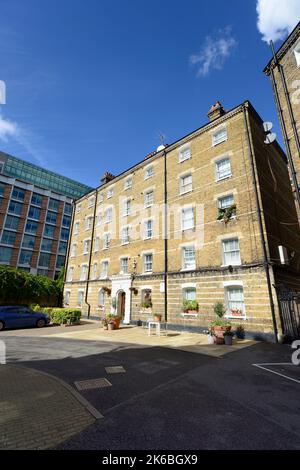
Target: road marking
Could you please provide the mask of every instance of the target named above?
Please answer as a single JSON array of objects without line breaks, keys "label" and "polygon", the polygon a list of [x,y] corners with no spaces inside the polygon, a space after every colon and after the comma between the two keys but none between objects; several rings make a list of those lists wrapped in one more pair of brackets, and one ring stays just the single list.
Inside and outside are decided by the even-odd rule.
[{"label": "road marking", "polygon": [[295,379],[280,373],[267,368],[262,366],[269,365],[294,365],[290,362],[288,363],[271,363],[255,364],[251,364],[254,366],[280,376],[287,379],[300,384],[300,380]]}]

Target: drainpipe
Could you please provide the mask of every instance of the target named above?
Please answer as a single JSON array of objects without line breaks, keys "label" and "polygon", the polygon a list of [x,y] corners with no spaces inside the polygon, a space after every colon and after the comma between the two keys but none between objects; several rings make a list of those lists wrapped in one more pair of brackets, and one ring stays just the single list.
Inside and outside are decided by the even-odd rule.
[{"label": "drainpipe", "polygon": [[67,247],[66,258],[65,265],[64,280],[64,284],[66,283],[68,267],[69,263],[69,257],[71,242],[71,235],[73,231],[75,208],[75,202],[76,201],[72,200],[72,211],[71,222],[68,240]]},{"label": "drainpipe", "polygon": [[168,210],[167,203],[168,199],[167,194],[167,154],[165,149],[164,152],[164,311],[165,323],[168,319],[168,287],[167,283],[168,279],[168,238],[167,240],[168,234]]},{"label": "drainpipe", "polygon": [[246,105],[244,103],[243,108],[244,119],[248,144],[249,148],[249,153],[251,165],[252,175],[255,193],[260,233],[261,242],[263,250],[264,260],[264,266],[266,275],[268,291],[271,309],[272,320],[275,338],[276,343],[278,343],[278,332],[272,290],[272,285],[270,277],[268,255],[265,237],[264,232],[262,216],[262,212],[259,195],[258,188],[254,158],[251,138],[250,129],[250,125],[248,119],[248,113]]},{"label": "drainpipe", "polygon": [[300,156],[300,142],[294,116],[292,107],[288,90],[283,69],[277,58],[277,56],[274,47],[273,41],[270,41],[270,43],[274,59],[275,64],[278,68],[280,75],[286,100],[290,119],[298,152],[299,158]]},{"label": "drainpipe", "polygon": [[[291,175],[298,205],[299,210],[300,212],[300,196],[299,185],[290,146],[285,123],[282,109],[280,103],[278,91],[273,69],[274,68],[270,67],[270,71],[276,106],[279,118],[282,133],[284,142],[286,149],[288,161],[290,167]],[[274,48],[273,41],[270,42],[274,58],[275,64],[279,70],[283,86],[285,95],[287,101],[289,113],[294,134],[299,155],[300,157],[300,147],[299,138],[296,127],[292,109],[287,88],[285,79],[282,68],[278,61]]]},{"label": "drainpipe", "polygon": [[88,301],[88,292],[90,277],[91,266],[91,262],[93,250],[94,235],[95,231],[96,214],[97,208],[98,192],[96,189],[95,200],[92,229],[91,238],[90,251],[89,255],[88,268],[85,297],[85,303],[88,307],[88,312],[87,316],[89,319],[90,315],[91,304]]}]

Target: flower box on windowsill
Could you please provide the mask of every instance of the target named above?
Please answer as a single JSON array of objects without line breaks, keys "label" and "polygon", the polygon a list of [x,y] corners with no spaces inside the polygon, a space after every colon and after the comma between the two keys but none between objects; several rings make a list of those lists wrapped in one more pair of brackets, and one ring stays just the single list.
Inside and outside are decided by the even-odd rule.
[{"label": "flower box on windowsill", "polygon": [[199,314],[197,311],[193,311],[189,312],[182,312],[181,315],[182,317],[187,318],[197,318]]}]

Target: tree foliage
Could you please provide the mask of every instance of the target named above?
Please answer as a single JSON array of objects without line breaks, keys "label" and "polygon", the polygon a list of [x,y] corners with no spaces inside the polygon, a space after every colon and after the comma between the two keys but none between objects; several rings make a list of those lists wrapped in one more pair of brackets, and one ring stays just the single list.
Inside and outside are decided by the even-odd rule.
[{"label": "tree foliage", "polygon": [[13,303],[14,304],[22,304],[39,303],[47,305],[52,304],[57,305],[61,296],[63,286],[62,282],[55,281],[45,276],[37,275],[33,275],[25,271],[6,266],[0,266],[0,302],[3,304]]}]

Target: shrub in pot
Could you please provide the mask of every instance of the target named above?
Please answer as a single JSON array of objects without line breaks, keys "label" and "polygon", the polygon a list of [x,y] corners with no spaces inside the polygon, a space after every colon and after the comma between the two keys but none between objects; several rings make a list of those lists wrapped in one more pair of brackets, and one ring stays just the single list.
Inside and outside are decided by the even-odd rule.
[{"label": "shrub in pot", "polygon": [[108,314],[106,317],[108,323],[113,322],[115,326],[115,329],[119,329],[121,318],[119,315],[113,314]]},{"label": "shrub in pot", "polygon": [[154,314],[154,321],[161,322],[162,315],[160,314]]},{"label": "shrub in pot", "polygon": [[214,311],[218,318],[214,321],[211,324],[211,328],[216,339],[216,344],[224,344],[224,333],[225,331],[229,331],[231,330],[231,326],[229,322],[225,320],[223,320],[223,317],[225,313],[225,309],[223,303],[219,302],[217,302],[214,306]]},{"label": "shrub in pot", "polygon": [[224,333],[224,337],[225,345],[232,345],[232,342],[234,334],[232,331],[228,330],[227,329]]},{"label": "shrub in pot", "polygon": [[245,339],[245,331],[243,326],[242,325],[238,325],[235,332],[237,338],[240,339]]},{"label": "shrub in pot", "polygon": [[195,300],[185,300],[183,303],[183,308],[185,313],[197,313],[199,308],[199,305],[197,301]]}]

